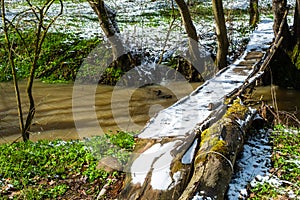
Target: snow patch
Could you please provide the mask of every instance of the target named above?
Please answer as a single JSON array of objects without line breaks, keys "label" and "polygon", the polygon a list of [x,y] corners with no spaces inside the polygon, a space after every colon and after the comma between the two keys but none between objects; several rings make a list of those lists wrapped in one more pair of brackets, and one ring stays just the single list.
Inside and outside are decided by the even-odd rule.
[{"label": "snow patch", "polygon": [[212,198],[214,197],[210,197],[203,195],[206,193],[203,191],[198,192],[195,196],[194,196],[192,200],[213,200],[217,198],[217,197]]},{"label": "snow patch", "polygon": [[198,139],[197,137],[192,145],[184,155],[182,158],[182,163],[185,164],[191,164],[194,157],[196,148],[198,143]]},{"label": "snow patch", "polygon": [[229,200],[235,200],[244,197],[248,196],[245,189],[249,182],[256,178],[256,179],[260,179],[260,178],[268,175],[268,171],[271,165],[271,147],[269,144],[269,140],[270,130],[266,131],[262,130],[258,134],[251,138],[245,143],[243,151],[241,157],[238,161],[237,159],[236,165],[239,171],[235,172],[229,185],[227,196]]},{"label": "snow patch", "polygon": [[167,190],[171,184],[172,184],[173,180],[170,175],[170,166],[172,159],[171,151],[178,142],[182,142],[179,140],[174,141],[162,145],[160,144],[155,144],[143,153],[139,155],[139,156],[133,163],[131,167],[132,181],[133,184],[138,184],[143,185],[148,174],[148,172],[152,170],[151,185],[153,189],[162,190]]}]

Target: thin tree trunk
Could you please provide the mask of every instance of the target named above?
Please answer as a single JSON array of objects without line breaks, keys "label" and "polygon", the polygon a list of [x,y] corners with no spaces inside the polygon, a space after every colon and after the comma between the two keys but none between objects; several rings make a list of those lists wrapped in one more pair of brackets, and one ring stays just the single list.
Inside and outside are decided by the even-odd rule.
[{"label": "thin tree trunk", "polygon": [[[32,92],[35,73],[42,48],[43,43],[47,33],[50,27],[63,12],[63,5],[62,0],[59,1],[61,7],[59,13],[51,19],[47,25],[44,24],[46,15],[50,7],[51,7],[55,0],[50,0],[45,3],[41,8],[33,6],[30,0],[26,0],[27,5],[28,5],[36,18],[37,24],[37,29],[35,41],[35,45],[33,54],[33,60],[31,64],[30,73],[27,84],[27,95],[29,102],[29,110],[26,118],[26,122],[24,125],[23,113],[21,99],[18,84],[16,68],[14,61],[14,57],[18,55],[13,48],[14,44],[9,38],[9,30],[6,23],[14,23],[9,21],[5,17],[5,12],[4,0],[1,0],[1,5],[2,17],[4,33],[8,51],[9,61],[11,66],[16,98],[18,109],[20,129],[22,135],[23,141],[29,140],[29,134],[32,123],[35,113],[35,104],[33,94]],[[22,36],[22,32],[12,25],[14,31],[21,37],[22,42],[26,43],[25,42]]]},{"label": "thin tree trunk", "polygon": [[249,10],[250,18],[250,23],[249,21],[250,26],[255,27],[257,24],[259,20],[258,2],[258,0],[250,0],[250,6]]},{"label": "thin tree trunk", "polygon": [[96,14],[97,14],[100,25],[102,29],[109,41],[112,47],[113,57],[114,60],[117,60],[117,58],[125,53],[125,49],[121,39],[119,35],[120,31],[117,25],[117,23],[115,19],[116,13],[112,9],[107,6],[103,0],[88,0],[89,3]]},{"label": "thin tree trunk", "polygon": [[300,0],[296,0],[296,4],[294,18],[294,38],[298,45],[299,43],[300,45]]},{"label": "thin tree trunk", "polygon": [[204,61],[201,57],[199,48],[198,43],[199,42],[196,29],[193,23],[188,6],[187,5],[184,0],[175,0],[176,4],[178,5],[181,16],[186,32],[188,36],[189,48],[189,54],[188,56],[191,63],[189,67],[188,73],[189,75],[188,80],[194,80],[194,77],[201,75],[201,79],[203,79],[201,73],[204,72],[205,67],[204,65]]},{"label": "thin tree trunk", "polygon": [[218,43],[218,47],[216,59],[215,63],[218,68],[221,69],[227,66],[227,57],[229,45],[227,34],[226,24],[225,23],[224,12],[223,7],[222,0],[213,0],[212,3],[213,11],[216,24],[216,31]]},{"label": "thin tree trunk", "polygon": [[22,106],[20,94],[17,77],[17,74],[15,66],[13,53],[12,44],[9,38],[8,31],[8,29],[6,19],[6,15],[5,17],[6,12],[4,2],[4,0],[1,0],[2,21],[3,24],[4,34],[7,46],[8,54],[8,58],[10,62],[12,72],[14,87],[16,100],[18,112],[19,122],[19,127],[22,134],[24,130],[24,124]]}]

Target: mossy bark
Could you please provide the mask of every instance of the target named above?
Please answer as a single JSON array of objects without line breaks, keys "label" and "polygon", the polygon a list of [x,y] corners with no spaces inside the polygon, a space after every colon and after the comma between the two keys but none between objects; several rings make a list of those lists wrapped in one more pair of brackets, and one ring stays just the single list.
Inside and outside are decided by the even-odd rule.
[{"label": "mossy bark", "polygon": [[249,21],[250,26],[255,27],[257,24],[259,20],[259,15],[258,4],[258,0],[250,0],[249,15],[250,13],[250,23]]},{"label": "mossy bark", "polygon": [[[201,135],[201,139],[200,148],[196,155],[194,163],[194,173],[187,187],[179,199],[182,200],[191,199],[195,196],[200,196],[204,199],[212,199],[223,200],[229,183],[230,182],[236,157],[241,150],[244,142],[245,135],[245,131],[251,123],[251,120],[246,120],[249,116],[253,117],[254,113],[251,113],[246,106],[240,104],[239,100],[236,100],[223,117],[209,128],[204,131]],[[243,120],[244,124],[242,125],[237,123],[236,119]]]},{"label": "mossy bark", "polygon": [[[164,156],[164,154],[159,155],[153,160],[150,171],[145,176],[145,180],[142,184],[138,183],[134,183],[132,169],[132,163],[129,163],[130,168],[127,169],[132,175],[128,175],[124,183],[124,187],[118,199],[128,199],[132,200],[141,199],[180,199],[182,200],[191,199],[198,194],[206,198],[210,197],[214,199],[223,199],[233,172],[233,168],[237,155],[242,149],[245,136],[245,131],[250,125],[255,113],[251,112],[247,107],[241,104],[238,98],[227,110],[221,119],[216,122],[209,128],[202,132],[200,137],[199,129],[195,130],[195,134],[191,135],[186,138],[173,138],[155,139],[151,140],[147,139],[139,139],[138,144],[135,149],[135,153],[131,162],[136,162],[137,158],[155,145],[160,144],[162,146],[175,141],[175,144],[170,151],[172,158],[171,166],[165,168],[169,170],[170,177],[175,177],[175,174],[179,174],[176,181],[169,184],[167,189],[159,189],[153,188],[152,182],[153,174],[155,174],[155,168],[156,162]],[[181,159],[185,153],[185,149],[190,146],[195,137],[202,139],[197,143],[196,150],[197,154],[193,157],[192,164],[183,164]],[[244,121],[243,125],[236,122],[238,118],[240,122]],[[146,163],[138,163],[143,166]],[[161,182],[165,181],[162,176]]]}]

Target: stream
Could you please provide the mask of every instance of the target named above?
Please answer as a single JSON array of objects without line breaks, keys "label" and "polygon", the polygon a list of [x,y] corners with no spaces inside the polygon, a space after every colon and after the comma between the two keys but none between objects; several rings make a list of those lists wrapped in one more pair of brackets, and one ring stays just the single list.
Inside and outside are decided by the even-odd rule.
[{"label": "stream", "polygon": [[[112,86],[102,85],[97,86],[95,96],[95,105],[93,105],[99,124],[102,128],[103,132],[94,132],[88,131],[83,135],[78,135],[74,122],[72,107],[72,102],[73,84],[47,84],[35,80],[33,92],[36,104],[36,113],[31,131],[31,139],[35,141],[39,139],[76,139],[105,133],[109,131],[123,130],[126,131],[136,131],[141,130],[148,120],[157,112],[171,105],[181,98],[187,95],[201,83],[194,83],[190,84],[190,91],[186,89],[185,85],[181,82],[167,83],[161,86],[155,85],[139,88],[124,88],[116,89]],[[0,143],[13,141],[20,137],[18,125],[18,120],[17,107],[15,99],[13,86],[12,82],[2,82],[0,85]],[[92,120],[92,116],[86,114],[87,106],[92,106],[83,103],[79,106],[81,119],[87,122]],[[25,91],[26,82],[22,81],[20,85],[24,107],[24,111],[27,111],[28,102],[26,102]],[[112,102],[118,102],[114,106],[112,110]],[[118,96],[111,97],[114,91]],[[85,90],[88,90],[88,86],[85,86]],[[177,91],[171,91],[174,87]],[[90,128],[87,123],[87,129]],[[117,123],[114,119],[118,119]]]},{"label": "stream", "polygon": [[[182,82],[172,83],[172,87],[169,85],[162,86],[156,85],[139,88],[127,88],[119,89],[117,93],[118,95],[117,99],[112,99],[113,86],[99,85],[96,92],[95,109],[96,115],[103,132],[101,133],[91,133],[87,132],[83,137],[99,134],[110,131],[115,131],[120,129],[128,131],[140,131],[149,119],[159,111],[171,105],[181,98],[189,94],[192,91],[183,90]],[[33,90],[36,101],[36,113],[32,130],[31,139],[35,141],[39,139],[76,139],[80,138],[75,127],[72,110],[72,100],[73,84],[46,84],[39,81],[35,81]],[[18,123],[18,116],[17,112],[13,86],[12,82],[4,82],[0,84],[0,143],[13,141],[20,137]],[[295,114],[300,119],[300,114],[299,110],[300,106],[300,91],[275,87],[276,91],[278,108]],[[262,99],[270,105],[272,105],[271,86],[264,86],[255,88],[252,99]],[[25,104],[24,110],[27,111],[27,105],[25,95],[25,82],[21,82],[20,87],[23,94],[22,99]],[[84,115],[84,110],[86,105],[82,105],[82,115],[87,122],[92,117]],[[119,107],[115,107],[112,113],[112,100],[118,101]],[[192,89],[194,89],[202,83],[190,83]],[[170,89],[176,87],[176,95]],[[113,118],[118,118],[117,123]],[[130,116],[126,116],[126,114],[129,112]],[[128,107],[122,105],[129,105]],[[157,94],[161,91],[160,95]],[[171,98],[165,98],[171,96]]]}]

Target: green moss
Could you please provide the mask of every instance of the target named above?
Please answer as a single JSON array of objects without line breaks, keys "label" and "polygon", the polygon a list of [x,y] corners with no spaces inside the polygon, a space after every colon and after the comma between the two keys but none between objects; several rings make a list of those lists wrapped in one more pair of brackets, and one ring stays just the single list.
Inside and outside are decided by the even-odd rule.
[{"label": "green moss", "polygon": [[209,139],[210,133],[209,135],[210,129],[209,128],[205,130],[201,133],[201,141],[200,146],[204,146],[202,145]]},{"label": "green moss", "polygon": [[207,129],[201,134],[201,142],[200,146],[207,145],[210,149],[211,147],[210,151],[215,151],[221,153],[225,153],[227,151],[227,147],[225,141],[220,139],[216,137],[212,137],[211,133],[216,132],[212,130],[215,127],[212,127]]},{"label": "green moss", "polygon": [[226,153],[227,149],[227,148],[226,144],[224,140],[218,140],[214,145],[211,150],[211,151],[215,151],[221,153]]},{"label": "green moss", "polygon": [[234,116],[235,117],[243,117],[247,112],[248,110],[249,109],[241,104],[240,103],[240,99],[236,99],[231,106],[232,107],[229,107],[225,115],[223,116],[226,117],[230,118]]},{"label": "green moss", "polygon": [[291,57],[291,59],[293,63],[299,71],[300,69],[300,53],[299,44],[298,44],[294,47]]},{"label": "green moss", "polygon": [[182,164],[180,160],[176,160],[173,164],[171,172],[173,173],[171,174],[175,174],[177,172],[182,170]]}]

